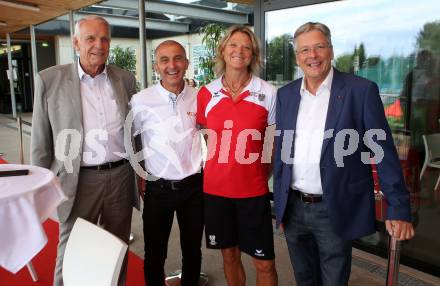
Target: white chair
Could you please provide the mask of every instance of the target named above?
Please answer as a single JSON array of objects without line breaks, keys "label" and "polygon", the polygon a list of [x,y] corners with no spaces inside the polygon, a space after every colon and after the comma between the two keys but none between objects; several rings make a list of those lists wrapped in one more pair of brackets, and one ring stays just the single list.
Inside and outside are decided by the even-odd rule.
[{"label": "white chair", "polygon": [[[422,135],[425,148],[425,159],[420,175],[420,180],[421,180],[428,166],[429,167],[440,169],[440,133],[436,133],[434,134],[426,135]],[[440,181],[440,176],[439,174],[434,190],[436,190],[439,185]]]},{"label": "white chair", "polygon": [[116,286],[127,249],[127,244],[115,236],[101,228],[79,217],[76,221],[67,243],[63,263],[63,277],[64,285],[69,286]]}]

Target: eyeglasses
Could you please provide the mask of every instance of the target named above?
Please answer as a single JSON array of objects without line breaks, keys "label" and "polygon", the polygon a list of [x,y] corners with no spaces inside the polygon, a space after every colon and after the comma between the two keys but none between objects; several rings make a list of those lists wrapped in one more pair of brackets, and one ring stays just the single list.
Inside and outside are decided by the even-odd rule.
[{"label": "eyeglasses", "polygon": [[318,54],[320,54],[324,52],[326,48],[332,48],[332,45],[328,44],[316,44],[316,45],[309,47],[307,46],[300,49],[295,52],[303,56],[309,55],[311,51],[313,51]]}]

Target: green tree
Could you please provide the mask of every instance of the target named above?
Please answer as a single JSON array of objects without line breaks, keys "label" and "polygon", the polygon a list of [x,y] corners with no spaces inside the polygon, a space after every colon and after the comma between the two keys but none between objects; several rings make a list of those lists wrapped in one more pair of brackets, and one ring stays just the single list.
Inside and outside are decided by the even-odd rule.
[{"label": "green tree", "polygon": [[440,56],[440,21],[433,21],[435,22],[430,22],[425,24],[422,29],[419,33],[417,37],[417,45],[420,49],[424,49],[429,50],[435,54]]},{"label": "green tree", "polygon": [[354,73],[356,69],[357,72],[358,71],[367,63],[365,49],[363,42],[359,46],[359,48],[356,44],[353,49],[353,53],[347,53],[340,56],[336,58],[335,63],[336,68],[341,71],[343,71],[349,73]]},{"label": "green tree", "polygon": [[267,55],[266,68],[267,80],[277,80],[277,75],[283,75],[282,81],[289,81],[293,79],[293,76],[296,62],[293,45],[293,37],[289,34],[283,34],[272,39],[267,45]]},{"label": "green tree", "polygon": [[336,58],[335,63],[336,68],[340,71],[350,73],[354,72],[353,71],[353,55],[351,54],[344,54]]},{"label": "green tree", "polygon": [[119,46],[115,46],[115,47],[111,49],[109,59],[108,61],[110,65],[111,64],[133,73],[137,72],[136,71],[136,58],[134,49],[130,47],[122,48]]},{"label": "green tree", "polygon": [[358,71],[363,68],[366,61],[366,55],[365,48],[363,43],[361,43],[358,48],[356,44],[353,52],[352,59],[353,71],[359,72]]},{"label": "green tree", "polygon": [[356,54],[359,58],[359,67],[362,68],[364,67],[366,60],[366,55],[365,48],[363,43],[362,42],[359,46],[359,47],[356,52]]},{"label": "green tree", "polygon": [[370,56],[372,57],[368,57],[367,62],[367,66],[370,67],[376,67],[378,66],[380,61],[381,61],[381,58],[378,56]]},{"label": "green tree", "polygon": [[[109,64],[114,65],[120,68],[136,74],[136,59],[135,50],[130,47],[123,48],[118,45],[110,49],[110,53],[108,61]],[[136,91],[140,91],[141,87],[140,82],[136,81]]]},{"label": "green tree", "polygon": [[225,32],[226,28],[220,24],[212,23],[207,25],[200,28],[199,34],[203,34],[202,43],[205,49],[205,56],[199,58],[199,67],[202,72],[203,76],[198,79],[201,85],[204,85],[212,81],[215,77],[214,68],[215,64],[216,50],[219,43]]}]

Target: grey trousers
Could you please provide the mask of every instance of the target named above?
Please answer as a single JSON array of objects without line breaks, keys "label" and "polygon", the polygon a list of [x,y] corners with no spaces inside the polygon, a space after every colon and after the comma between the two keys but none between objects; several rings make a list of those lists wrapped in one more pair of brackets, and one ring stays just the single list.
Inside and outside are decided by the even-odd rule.
[{"label": "grey trousers", "polygon": [[[65,222],[59,224],[59,239],[54,278],[54,286],[63,286],[62,273],[62,268],[64,253],[68,239],[76,219],[80,217],[94,223],[99,225],[128,244],[131,227],[131,221],[133,201],[134,176],[133,171],[129,163],[123,165],[110,170],[100,170],[80,169],[78,187],[73,207],[69,217]],[[122,267],[120,281],[119,285],[125,285],[127,261],[127,255],[125,261]]]}]

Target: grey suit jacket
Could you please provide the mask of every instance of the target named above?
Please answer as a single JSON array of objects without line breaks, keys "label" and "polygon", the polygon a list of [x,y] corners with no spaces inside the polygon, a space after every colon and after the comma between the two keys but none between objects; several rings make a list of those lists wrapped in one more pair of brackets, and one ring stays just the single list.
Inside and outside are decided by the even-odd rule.
[{"label": "grey suit jacket", "polygon": [[[58,215],[60,222],[65,222],[69,216],[73,205],[77,189],[80,166],[82,158],[82,148],[84,137],[83,131],[82,112],[80,89],[80,80],[78,74],[77,63],[54,66],[40,72],[35,79],[35,89],[31,139],[31,164],[50,169],[59,177],[62,188],[68,199],[58,207]],[[118,105],[120,115],[123,123],[128,112],[128,103],[131,97],[136,91],[135,87],[136,83],[135,77],[129,72],[113,66],[107,66],[107,71]],[[133,197],[134,206],[139,208],[139,195],[137,189],[133,189]],[[71,164],[62,159],[62,154],[79,154],[72,159],[67,159]],[[70,136],[65,137],[65,135],[74,133],[79,135],[79,142]],[[68,140],[61,140],[63,137]]]}]

